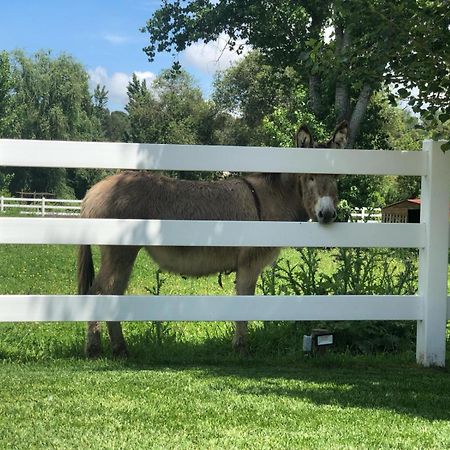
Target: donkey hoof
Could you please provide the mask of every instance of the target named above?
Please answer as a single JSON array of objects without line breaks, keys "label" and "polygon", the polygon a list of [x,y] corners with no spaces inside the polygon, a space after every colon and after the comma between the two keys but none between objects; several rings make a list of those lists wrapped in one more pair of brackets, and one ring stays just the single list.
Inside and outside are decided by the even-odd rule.
[{"label": "donkey hoof", "polygon": [[119,348],[114,348],[112,351],[112,357],[115,359],[126,359],[129,357],[129,353],[127,348],[125,347],[117,347]]},{"label": "donkey hoof", "polygon": [[243,357],[249,356],[249,352],[247,342],[243,339],[234,339],[233,342],[233,348],[235,352],[239,355]]},{"label": "donkey hoof", "polygon": [[91,359],[96,359],[100,358],[101,354],[101,347],[97,345],[92,345],[90,346],[86,346],[85,350],[85,354],[86,358]]}]

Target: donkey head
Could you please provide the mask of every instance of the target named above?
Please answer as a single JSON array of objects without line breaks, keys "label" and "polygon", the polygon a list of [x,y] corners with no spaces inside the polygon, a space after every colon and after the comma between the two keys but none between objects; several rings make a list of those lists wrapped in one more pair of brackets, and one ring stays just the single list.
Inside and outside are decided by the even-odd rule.
[{"label": "donkey head", "polygon": [[[311,220],[324,224],[332,222],[336,219],[337,213],[336,211],[338,198],[337,191],[337,176],[325,174],[299,174],[300,185],[304,206]],[[337,126],[330,140],[324,143],[316,143],[313,138],[308,128],[304,125],[301,125],[295,136],[296,146],[311,148],[315,147],[324,148],[344,148],[347,142],[348,124],[344,121]]]}]

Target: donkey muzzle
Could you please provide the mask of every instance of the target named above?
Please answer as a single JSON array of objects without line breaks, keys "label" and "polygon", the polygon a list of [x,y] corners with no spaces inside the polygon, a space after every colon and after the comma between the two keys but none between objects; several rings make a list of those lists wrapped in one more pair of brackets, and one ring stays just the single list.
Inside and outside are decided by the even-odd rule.
[{"label": "donkey muzzle", "polygon": [[332,197],[326,196],[320,198],[317,202],[315,209],[315,212],[317,217],[317,221],[322,224],[327,224],[332,222],[336,219],[337,215],[335,204]]}]

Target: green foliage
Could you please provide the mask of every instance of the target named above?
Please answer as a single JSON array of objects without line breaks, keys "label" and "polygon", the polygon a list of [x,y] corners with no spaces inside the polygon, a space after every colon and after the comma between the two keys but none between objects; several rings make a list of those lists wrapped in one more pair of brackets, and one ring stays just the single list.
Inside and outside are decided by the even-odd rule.
[{"label": "green foliage", "polygon": [[281,68],[271,65],[258,51],[252,51],[243,59],[225,71],[217,73],[214,83],[213,101],[223,110],[234,115],[241,115],[250,126],[258,125],[265,116],[273,111],[274,105],[287,105],[292,99],[292,91],[303,85],[302,81],[291,67]]},{"label": "green foliage", "polygon": [[93,111],[91,104],[91,98],[88,88],[88,75],[82,66],[71,57],[63,54],[53,59],[49,52],[39,52],[31,58],[27,57],[23,52],[17,51],[11,55],[11,64],[14,83],[14,107],[18,112],[20,123],[20,139],[97,140],[100,134],[96,121],[92,121]]},{"label": "green foliage", "polygon": [[[447,120],[450,106],[448,93],[450,76],[447,62],[450,54],[448,30],[449,3],[441,0],[408,0],[403,2],[358,0],[310,2],[235,0],[217,2],[200,0],[177,1],[165,1],[148,21],[143,31],[149,33],[149,45],[144,49],[152,61],[159,51],[179,52],[198,40],[209,42],[225,32],[229,37],[228,46],[240,53],[244,42],[261,52],[277,67],[294,67],[299,77],[323,87],[310,92],[315,113],[328,109],[330,100],[322,97],[327,90],[332,94],[331,105],[335,100],[335,111],[337,118],[352,116],[352,141],[356,135],[371,94],[385,84],[398,88],[397,98],[408,98],[415,112],[420,112],[432,121],[439,111],[441,121]],[[334,32],[330,39],[325,39],[325,30],[331,26]],[[418,94],[411,96],[414,89],[418,89]]]},{"label": "green foliage", "polygon": [[[0,137],[8,138],[58,140],[98,140],[103,137],[101,120],[98,114],[99,110],[104,107],[107,93],[99,88],[97,94],[103,96],[94,107],[88,87],[88,75],[82,65],[69,56],[64,54],[53,58],[50,52],[39,52],[30,58],[22,52],[17,51],[10,54],[2,53],[0,63]],[[74,190],[71,184],[76,184],[74,178],[70,179],[68,171],[64,169],[18,168],[0,168],[4,181],[8,175],[9,185],[4,187],[13,194],[19,191],[49,192],[62,197],[74,197]],[[69,174],[74,175],[78,172],[71,170]]]},{"label": "green foliage", "polygon": [[[391,295],[412,295],[416,293],[418,273],[417,264],[417,252],[409,250],[340,248],[329,251],[323,251],[311,248],[297,249],[299,259],[293,263],[291,259],[281,259],[270,269],[261,275],[261,290],[267,295]],[[415,326],[410,322],[341,322],[304,324],[302,328],[326,327],[335,333],[339,349],[365,353],[380,351],[386,352],[412,350],[415,339]]]},{"label": "green foliage", "polygon": [[16,137],[17,133],[16,127],[17,123],[16,111],[13,107],[13,76],[8,53],[4,51],[0,53],[0,138],[9,137]]},{"label": "green foliage", "polygon": [[[82,199],[89,188],[102,179],[116,171],[111,170],[101,169],[67,169],[66,181],[69,188],[72,194],[75,198]],[[67,196],[63,198],[67,198]]]},{"label": "green foliage", "polygon": [[309,109],[307,103],[307,92],[303,87],[299,87],[290,94],[291,99],[288,105],[275,107],[271,113],[264,117],[263,126],[268,136],[270,144],[275,146],[292,147],[294,144],[294,136],[300,124],[307,124],[316,141],[320,142],[324,140],[326,135],[326,128],[323,123],[317,120],[315,115]]},{"label": "green foliage", "polygon": [[14,176],[14,174],[5,174],[0,172],[0,195],[3,196],[8,196],[8,198],[11,194],[9,190],[9,187]]},{"label": "green foliage", "polygon": [[[201,91],[195,84],[191,76],[185,70],[164,70],[153,82],[149,88],[145,80],[141,81],[134,75],[128,87],[128,103],[126,107],[129,117],[129,140],[133,142],[180,144],[209,144],[214,143],[214,128],[216,121],[210,105],[203,99]],[[172,175],[193,179],[211,176],[195,172],[171,172]]]},{"label": "green foliage", "polygon": [[128,87],[128,93],[129,101],[126,107],[129,117],[131,130],[130,135],[131,142],[149,142],[187,144],[200,143],[202,121],[208,113],[207,103],[203,99],[200,89],[194,86],[193,80],[187,72],[168,70],[162,72],[154,81],[149,88],[145,81],[141,81],[134,75]]},{"label": "green foliage", "polygon": [[130,139],[130,123],[128,115],[124,112],[120,111],[114,111],[110,113],[110,114],[104,130],[106,140],[113,142],[128,142]]}]

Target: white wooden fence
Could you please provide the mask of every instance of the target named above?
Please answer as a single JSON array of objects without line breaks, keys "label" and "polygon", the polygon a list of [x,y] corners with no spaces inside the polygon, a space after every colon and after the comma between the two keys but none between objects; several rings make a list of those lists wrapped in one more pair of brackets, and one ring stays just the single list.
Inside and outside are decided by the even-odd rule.
[{"label": "white wooden fence", "polygon": [[422,152],[406,152],[323,149],[298,149],[142,144],[27,141],[0,140],[0,166],[109,168],[171,170],[191,170],[285,172],[352,174],[409,175],[422,176],[421,224],[340,223],[324,226],[314,223],[131,220],[64,218],[0,218],[0,244],[90,244],[216,246],[310,246],[419,248],[419,289],[416,296],[350,296],[231,296],[102,296],[0,295],[0,321],[164,320],[413,320],[417,320],[417,361],[424,366],[445,364],[446,321],[450,318],[450,301],[447,297],[447,282],[449,235],[448,210],[450,183],[450,153],[444,155],[437,142],[425,141]]},{"label": "white wooden fence", "polygon": [[65,216],[79,215],[81,200],[71,199],[50,199],[45,197],[37,198],[26,198],[8,197],[0,196],[0,212],[2,213],[10,210],[14,210],[19,213],[29,215],[52,216],[58,215]]},{"label": "white wooden fence", "polygon": [[351,214],[351,218],[353,222],[374,223],[381,222],[382,218],[381,208],[370,208],[364,207],[362,208],[357,208],[353,210]]}]

